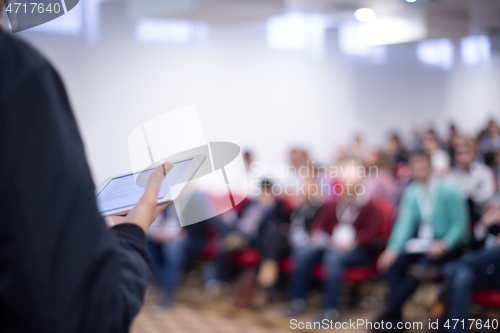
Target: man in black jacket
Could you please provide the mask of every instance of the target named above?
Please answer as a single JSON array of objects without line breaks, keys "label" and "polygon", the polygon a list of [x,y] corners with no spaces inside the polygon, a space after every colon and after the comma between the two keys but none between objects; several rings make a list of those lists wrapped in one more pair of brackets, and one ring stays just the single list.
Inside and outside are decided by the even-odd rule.
[{"label": "man in black jacket", "polygon": [[132,319],[140,310],[150,270],[145,238],[145,233],[159,211],[166,207],[157,206],[158,189],[172,164],[166,164],[154,170],[143,198],[126,217],[109,219],[114,228],[108,228],[96,208],[93,184],[78,131],[64,87],[59,76],[48,62],[29,46],[0,29],[0,332],[45,333],[96,332],[127,332]]}]

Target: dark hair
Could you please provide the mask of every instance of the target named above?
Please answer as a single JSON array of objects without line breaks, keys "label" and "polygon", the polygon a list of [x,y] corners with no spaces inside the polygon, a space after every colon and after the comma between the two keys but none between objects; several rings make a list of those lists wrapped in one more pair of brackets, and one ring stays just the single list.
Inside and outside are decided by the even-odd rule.
[{"label": "dark hair", "polygon": [[245,150],[247,151],[244,151],[243,156],[244,158],[248,158],[252,156],[252,154],[249,150]]},{"label": "dark hair", "polygon": [[261,188],[264,189],[268,189],[272,187],[272,184],[270,180],[266,179],[262,180],[261,184]]},{"label": "dark hair", "polygon": [[418,151],[413,153],[412,153],[409,158],[410,162],[415,158],[425,158],[430,164],[431,160],[431,155],[424,151]]},{"label": "dark hair", "polygon": [[496,152],[488,152],[484,154],[484,163],[488,166],[493,168],[495,165],[495,156]]},{"label": "dark hair", "polygon": [[389,137],[391,139],[389,140],[394,140],[398,146],[399,149],[403,149],[403,145],[401,140],[399,134],[394,132],[395,133],[391,133]]},{"label": "dark hair", "polygon": [[391,170],[391,161],[389,156],[383,151],[377,151],[375,152],[377,155],[377,167],[383,168],[389,170]]}]

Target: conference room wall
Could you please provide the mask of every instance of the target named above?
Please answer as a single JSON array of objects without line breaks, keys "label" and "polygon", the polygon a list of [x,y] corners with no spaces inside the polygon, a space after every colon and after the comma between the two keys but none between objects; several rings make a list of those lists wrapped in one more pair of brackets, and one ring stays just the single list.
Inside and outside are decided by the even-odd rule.
[{"label": "conference room wall", "polygon": [[270,164],[287,164],[287,148],[298,145],[310,149],[315,163],[327,163],[332,160],[335,149],[348,143],[355,133],[362,133],[372,144],[381,144],[387,132],[396,128],[408,138],[413,128],[433,122],[442,132],[451,119],[468,134],[473,134],[492,116],[498,116],[500,109],[500,58],[494,53],[488,66],[471,66],[462,64],[458,51],[453,69],[447,70],[421,63],[415,55],[415,43],[389,46],[385,63],[379,65],[367,59],[341,54],[334,43],[327,44],[322,56],[312,56],[306,51],[272,50],[266,44],[265,22],[210,26],[210,38],[206,45],[144,45],[134,39],[133,24],[129,21],[102,22],[99,40],[93,44],[47,42],[42,38],[29,38],[60,71],[67,86],[80,128],[96,185],[109,176],[130,171],[127,141],[130,131],[146,120],[165,112],[196,103],[207,141],[230,141],[255,151],[258,160]]}]

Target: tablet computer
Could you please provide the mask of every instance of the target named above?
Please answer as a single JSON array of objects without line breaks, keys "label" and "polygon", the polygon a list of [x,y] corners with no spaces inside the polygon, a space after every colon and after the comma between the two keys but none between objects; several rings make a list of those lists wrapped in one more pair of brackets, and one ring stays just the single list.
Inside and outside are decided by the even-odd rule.
[{"label": "tablet computer", "polygon": [[[97,204],[98,209],[102,216],[117,215],[121,215],[126,213],[132,209],[142,196],[145,191],[147,181],[155,168],[161,164],[170,160],[165,159],[156,163],[149,168],[141,172],[135,173],[130,173],[106,179],[99,186],[95,191]],[[169,161],[175,165],[167,174],[159,191],[158,200],[158,204],[167,202],[171,202],[177,198],[190,180],[192,179],[206,158],[206,154],[199,154],[191,157],[176,161]]]}]

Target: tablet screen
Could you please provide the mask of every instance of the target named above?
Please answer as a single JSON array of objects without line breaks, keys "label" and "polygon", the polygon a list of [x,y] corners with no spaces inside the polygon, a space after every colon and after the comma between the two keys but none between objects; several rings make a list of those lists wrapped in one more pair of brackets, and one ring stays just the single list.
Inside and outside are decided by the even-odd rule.
[{"label": "tablet screen", "polygon": [[[139,200],[145,191],[145,189],[137,185],[135,179],[138,174],[139,173],[113,178],[96,197],[98,209],[101,213],[123,208],[134,206]],[[174,167],[169,171],[162,187],[159,192],[158,199],[163,198],[170,190],[168,183],[175,184],[188,167],[193,159],[192,158],[174,163]],[[149,176],[153,171],[153,169],[142,172],[149,178]]]}]

